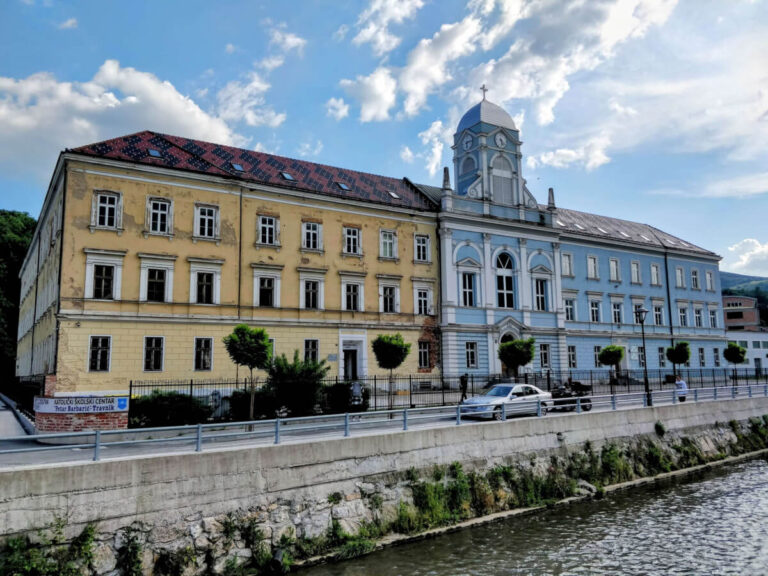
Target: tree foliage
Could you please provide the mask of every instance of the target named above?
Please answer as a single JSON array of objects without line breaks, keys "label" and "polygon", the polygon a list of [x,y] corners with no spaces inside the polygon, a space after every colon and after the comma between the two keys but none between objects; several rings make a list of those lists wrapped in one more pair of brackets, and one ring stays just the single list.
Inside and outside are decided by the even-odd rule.
[{"label": "tree foliage", "polygon": [[733,364],[740,364],[745,362],[746,358],[747,350],[744,348],[733,342],[729,342],[727,348],[723,351],[723,355],[725,359],[729,362]]},{"label": "tree foliage", "polygon": [[619,367],[625,352],[623,347],[616,345],[608,345],[603,348],[598,355],[598,359],[601,364],[608,366],[613,366],[618,373]]},{"label": "tree foliage", "polygon": [[377,363],[380,367],[391,371],[399,367],[407,357],[410,351],[411,344],[404,342],[401,334],[397,333],[392,335],[383,334],[378,336],[372,343],[373,350]]},{"label": "tree foliage", "polygon": [[499,345],[498,354],[498,358],[503,362],[507,369],[507,372],[512,371],[515,377],[518,375],[519,367],[527,364],[533,360],[535,340],[534,338],[514,340],[503,342]]},{"label": "tree foliage", "polygon": [[0,210],[0,376],[7,378],[12,377],[15,373],[20,287],[19,273],[25,256],[33,236],[36,224],[36,220],[30,217],[27,213],[5,210]]},{"label": "tree foliage", "polygon": [[223,339],[225,347],[230,357],[235,364],[248,367],[252,376],[253,368],[266,369],[269,365],[271,353],[268,333],[263,328],[252,328],[245,324],[239,324],[234,329],[232,333]]},{"label": "tree foliage", "polygon": [[676,344],[666,349],[666,357],[674,366],[684,364],[690,360],[690,353],[689,342],[681,341]]},{"label": "tree foliage", "polygon": [[323,359],[319,362],[299,359],[299,350],[295,350],[292,362],[287,360],[284,354],[274,359],[269,368],[267,386],[273,390],[279,406],[285,406],[290,412],[290,416],[302,416],[312,414],[319,401],[320,387],[330,368]]}]

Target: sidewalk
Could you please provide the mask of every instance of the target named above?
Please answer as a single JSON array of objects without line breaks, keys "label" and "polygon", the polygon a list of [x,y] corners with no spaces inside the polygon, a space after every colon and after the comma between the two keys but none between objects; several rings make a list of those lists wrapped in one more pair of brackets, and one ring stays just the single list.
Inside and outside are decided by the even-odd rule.
[{"label": "sidewalk", "polygon": [[21,436],[25,435],[25,432],[15,417],[12,411],[0,400],[0,437]]}]

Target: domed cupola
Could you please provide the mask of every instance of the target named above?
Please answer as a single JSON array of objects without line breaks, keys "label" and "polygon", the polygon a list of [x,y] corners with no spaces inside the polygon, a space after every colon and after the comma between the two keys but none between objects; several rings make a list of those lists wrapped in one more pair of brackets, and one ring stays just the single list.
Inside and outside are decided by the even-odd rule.
[{"label": "domed cupola", "polygon": [[506,129],[517,131],[512,117],[501,107],[485,99],[468,110],[464,115],[460,121],[456,132],[459,133],[474,126],[479,123],[483,123]]}]

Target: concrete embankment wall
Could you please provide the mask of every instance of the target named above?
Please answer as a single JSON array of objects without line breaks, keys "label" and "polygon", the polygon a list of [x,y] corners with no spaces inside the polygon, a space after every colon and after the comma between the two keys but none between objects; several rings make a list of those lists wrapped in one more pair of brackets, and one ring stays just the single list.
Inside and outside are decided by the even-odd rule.
[{"label": "concrete embankment wall", "polygon": [[[713,425],[768,414],[768,397],[709,403],[691,403],[643,409],[513,420],[501,423],[480,423],[436,429],[243,449],[231,449],[113,461],[92,462],[0,471],[0,535],[30,534],[64,519],[68,536],[77,534],[88,523],[98,523],[97,532],[112,536],[122,528],[141,521],[146,527],[146,548],[193,546],[196,550],[209,544],[211,525],[228,513],[253,513],[267,539],[277,542],[281,535],[314,536],[326,531],[332,518],[338,518],[349,531],[370,516],[364,494],[378,493],[389,513],[408,492],[403,476],[411,468],[422,470],[459,461],[468,469],[483,469],[535,452],[543,455],[567,451],[588,441],[597,447],[606,442],[634,436],[654,434],[655,423],[661,421],[670,435],[709,429],[709,442],[716,451],[718,434],[727,436],[729,427]],[[114,542],[105,542],[103,570],[113,566]],[[341,502],[328,502],[331,493],[342,494]]]}]

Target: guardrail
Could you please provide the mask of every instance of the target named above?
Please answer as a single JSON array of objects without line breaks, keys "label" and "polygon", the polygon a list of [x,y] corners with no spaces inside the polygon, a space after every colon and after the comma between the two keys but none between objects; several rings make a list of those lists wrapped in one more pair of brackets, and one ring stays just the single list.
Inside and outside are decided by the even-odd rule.
[{"label": "guardrail", "polygon": [[[75,432],[0,438],[0,455],[79,449],[92,450],[92,461],[100,461],[102,449],[107,447],[152,445],[158,443],[178,444],[193,446],[195,452],[202,452],[205,444],[212,444],[235,440],[263,440],[272,444],[279,444],[289,439],[308,439],[322,437],[351,437],[354,431],[363,432],[407,430],[416,425],[443,422],[447,425],[462,425],[472,417],[489,417],[503,421],[512,416],[527,414],[541,418],[549,411],[569,411],[579,414],[589,411],[610,411],[632,408],[647,407],[647,397],[642,391],[622,394],[581,396],[548,400],[517,400],[509,402],[467,405],[394,409],[377,411],[238,422],[121,430]],[[758,396],[768,397],[768,384],[728,387],[699,388],[688,390],[684,400],[695,402],[710,401],[727,401]],[[675,389],[651,392],[653,406],[675,404],[684,401]],[[5,443],[21,443],[19,448],[2,448]],[[67,443],[52,443],[64,439],[76,441]],[[154,433],[162,436],[153,438]]]}]

